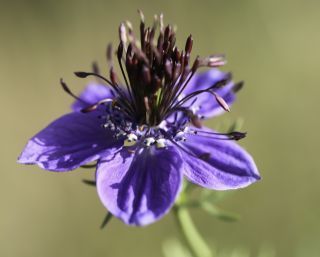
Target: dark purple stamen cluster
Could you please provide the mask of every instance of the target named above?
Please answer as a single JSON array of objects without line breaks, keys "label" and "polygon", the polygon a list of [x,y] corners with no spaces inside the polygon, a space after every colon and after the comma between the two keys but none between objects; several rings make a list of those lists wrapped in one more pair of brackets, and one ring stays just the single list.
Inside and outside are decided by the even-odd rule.
[{"label": "dark purple stamen cluster", "polygon": [[[229,112],[228,104],[212,90],[221,87],[228,83],[232,79],[230,75],[206,89],[194,92],[179,99],[179,96],[187,86],[197,69],[204,66],[211,67],[221,66],[225,63],[222,55],[213,55],[202,59],[197,57],[190,66],[190,55],[192,50],[193,40],[191,35],[187,38],[184,50],[180,51],[175,44],[176,38],[174,29],[170,25],[163,27],[163,16],[156,18],[152,27],[146,27],[143,14],[139,12],[141,17],[140,30],[140,46],[129,22],[120,24],[119,33],[120,41],[116,54],[117,58],[125,84],[126,90],[122,87],[114,70],[112,56],[112,49],[109,44],[107,54],[107,59],[110,67],[108,79],[99,74],[97,69],[93,72],[75,72],[78,77],[84,78],[91,75],[100,78],[114,89],[118,96],[116,103],[129,117],[134,117],[135,122],[141,125],[145,124],[151,126],[155,126],[171,114],[177,111],[184,111],[188,114],[192,115],[188,110],[183,107],[183,104],[196,95],[206,92],[212,93],[222,108]],[[159,34],[156,39],[156,32],[159,26]]]}]

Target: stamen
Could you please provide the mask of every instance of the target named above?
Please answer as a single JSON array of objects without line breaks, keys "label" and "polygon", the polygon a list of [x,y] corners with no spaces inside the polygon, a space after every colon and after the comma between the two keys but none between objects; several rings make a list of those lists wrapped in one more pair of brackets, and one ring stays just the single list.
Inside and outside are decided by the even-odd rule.
[{"label": "stamen", "polygon": [[192,50],[193,42],[192,35],[190,35],[187,39],[185,47],[185,52],[189,54],[190,54]]},{"label": "stamen", "polygon": [[137,141],[138,138],[135,134],[131,133],[128,135],[127,134],[127,139],[129,142],[136,141]]},{"label": "stamen", "polygon": [[143,13],[142,10],[139,9],[137,10],[139,15],[140,15],[140,19],[142,23],[145,23],[145,18]]},{"label": "stamen", "polygon": [[126,29],[124,24],[122,22],[119,27],[119,35],[120,41],[124,47],[126,46],[127,42]]},{"label": "stamen", "polygon": [[113,47],[112,49],[112,45],[110,42],[107,47],[106,55],[107,61],[111,70],[112,66],[113,68],[113,64],[112,51]]},{"label": "stamen", "polygon": [[223,55],[212,55],[210,56],[200,60],[199,65],[203,67],[217,67],[224,66],[226,63],[225,56]]},{"label": "stamen", "polygon": [[205,134],[210,135],[210,138],[221,139],[226,139],[235,140],[237,141],[241,139],[245,138],[247,133],[245,132],[231,131],[233,132],[227,133],[223,133],[208,131],[194,130],[190,130],[190,133],[201,136],[206,136],[200,134]]},{"label": "stamen", "polygon": [[223,98],[218,95],[217,93],[213,92],[212,93],[215,97],[215,98],[218,103],[225,111],[230,112],[230,109],[228,105]]},{"label": "stamen", "polygon": [[100,74],[99,66],[98,66],[97,62],[93,62],[92,65],[92,69],[93,73]]},{"label": "stamen", "polygon": [[74,72],[75,75],[80,78],[85,78],[89,76],[95,76],[100,78],[109,84],[109,85],[114,86],[113,83],[101,75],[91,72]]},{"label": "stamen", "polygon": [[128,100],[126,95],[123,91],[114,81],[112,82],[107,79],[101,75],[95,73],[89,72],[74,72],[74,73],[77,77],[84,78],[88,77],[89,76],[95,76],[102,79],[103,80],[109,84],[121,97],[122,98],[118,101],[124,104],[130,111],[133,111],[132,107],[130,104],[129,100]]},{"label": "stamen", "polygon": [[101,100],[95,104],[89,106],[81,110],[81,112],[86,113],[96,110],[99,105],[109,102],[115,102],[113,103],[117,102],[113,99],[107,99],[109,98]]},{"label": "stamen", "polygon": [[144,144],[148,147],[155,143],[156,139],[155,141],[155,138],[151,137],[149,137],[144,140]]},{"label": "stamen", "polygon": [[201,90],[195,91],[189,94],[179,101],[173,107],[173,108],[182,106],[183,104],[193,97],[194,97],[203,93],[211,93],[211,95],[213,91],[211,90],[218,88],[220,88],[230,82],[231,78],[231,74],[229,73],[227,74],[226,74],[224,79],[218,81],[213,85],[205,89]]},{"label": "stamen", "polygon": [[244,82],[243,81],[239,81],[241,82],[236,83],[233,87],[232,89],[234,93],[236,93],[240,91],[243,87],[244,86]]},{"label": "stamen", "polygon": [[62,85],[63,90],[75,99],[87,105],[88,105],[88,103],[74,94],[69,88],[65,82],[64,82],[62,78],[60,80],[61,87]]}]

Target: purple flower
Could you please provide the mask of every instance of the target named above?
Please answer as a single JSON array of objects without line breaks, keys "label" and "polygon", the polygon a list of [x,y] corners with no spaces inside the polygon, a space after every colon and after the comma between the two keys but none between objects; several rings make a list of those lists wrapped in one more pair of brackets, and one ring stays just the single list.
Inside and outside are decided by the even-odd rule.
[{"label": "purple flower", "polygon": [[[149,224],[159,219],[168,212],[173,205],[181,189],[183,176],[191,182],[210,189],[223,190],[243,188],[260,179],[255,163],[249,154],[233,141],[244,137],[245,133],[234,131],[230,133],[218,133],[202,126],[201,120],[217,115],[225,110],[229,112],[229,107],[235,99],[235,92],[241,88],[241,83],[233,84],[230,73],[220,72],[217,68],[225,63],[221,55],[214,55],[204,58],[197,57],[191,64],[190,57],[193,41],[191,36],[187,39],[184,51],[180,51],[175,45],[175,33],[170,26],[164,27],[161,15],[157,24],[147,29],[142,16],[140,27],[140,45],[134,34],[130,24],[121,24],[119,29],[120,41],[116,54],[124,82],[120,82],[114,70],[112,56],[112,48],[108,47],[107,59],[110,67],[109,78],[102,76],[96,67],[93,72],[75,72],[79,78],[95,76],[100,82],[89,84],[79,97],[75,96],[61,79],[61,83],[65,91],[77,100],[72,106],[73,111],[57,119],[29,140],[18,161],[24,164],[36,164],[44,169],[54,171],[67,171],[75,169],[89,162],[97,161],[96,184],[99,197],[106,208],[115,216],[119,218],[127,224],[140,226]],[[160,26],[159,37],[155,40],[156,25]],[[209,67],[209,71],[198,73],[200,67]]]}]

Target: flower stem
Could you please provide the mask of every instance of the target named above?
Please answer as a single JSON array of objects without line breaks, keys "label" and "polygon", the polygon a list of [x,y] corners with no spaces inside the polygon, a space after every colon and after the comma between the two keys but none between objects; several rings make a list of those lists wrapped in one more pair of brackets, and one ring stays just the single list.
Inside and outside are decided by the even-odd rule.
[{"label": "flower stem", "polygon": [[179,205],[175,205],[173,209],[173,213],[178,225],[181,234],[189,250],[193,257],[213,257],[213,255],[208,246],[203,239],[196,228],[188,211],[186,207],[180,207]]}]

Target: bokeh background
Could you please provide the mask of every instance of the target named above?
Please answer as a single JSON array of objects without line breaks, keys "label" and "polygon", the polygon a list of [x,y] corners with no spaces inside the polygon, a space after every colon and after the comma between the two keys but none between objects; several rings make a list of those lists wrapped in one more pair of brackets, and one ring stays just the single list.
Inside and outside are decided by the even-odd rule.
[{"label": "bokeh background", "polygon": [[16,159],[28,138],[51,121],[67,111],[72,100],[59,87],[59,78],[63,77],[75,92],[80,92],[86,82],[73,77],[74,70],[89,70],[93,59],[105,67],[105,49],[107,42],[117,42],[117,25],[128,18],[136,26],[138,22],[137,8],[142,8],[149,23],[155,13],[164,12],[166,22],[178,25],[178,44],[183,48],[185,38],[191,33],[195,41],[193,51],[203,56],[212,53],[226,53],[228,60],[225,70],[232,70],[236,80],[244,80],[246,84],[230,114],[212,121],[210,125],[214,127],[240,116],[245,120],[244,129],[249,135],[242,143],[253,155],[263,177],[262,181],[248,188],[235,192],[222,203],[220,207],[240,213],[242,219],[235,223],[223,223],[198,210],[192,213],[196,223],[210,245],[222,251],[223,249],[249,251],[254,257],[263,246],[280,257],[320,257],[319,152],[319,108],[320,12],[320,2],[316,0],[233,0],[189,1],[178,0],[146,1],[139,0],[123,1],[86,1],[82,0],[54,1],[8,1],[0,0],[0,115],[1,119],[0,256],[8,257],[23,256],[27,257],[86,256],[162,256],[162,245],[165,240],[179,235],[170,214],[156,224],[143,228],[129,228],[114,218],[105,230],[98,229],[105,212],[96,194],[95,189],[82,184],[80,179],[93,177],[94,172],[81,170],[62,174],[49,173],[34,166],[24,166],[16,164]]}]

